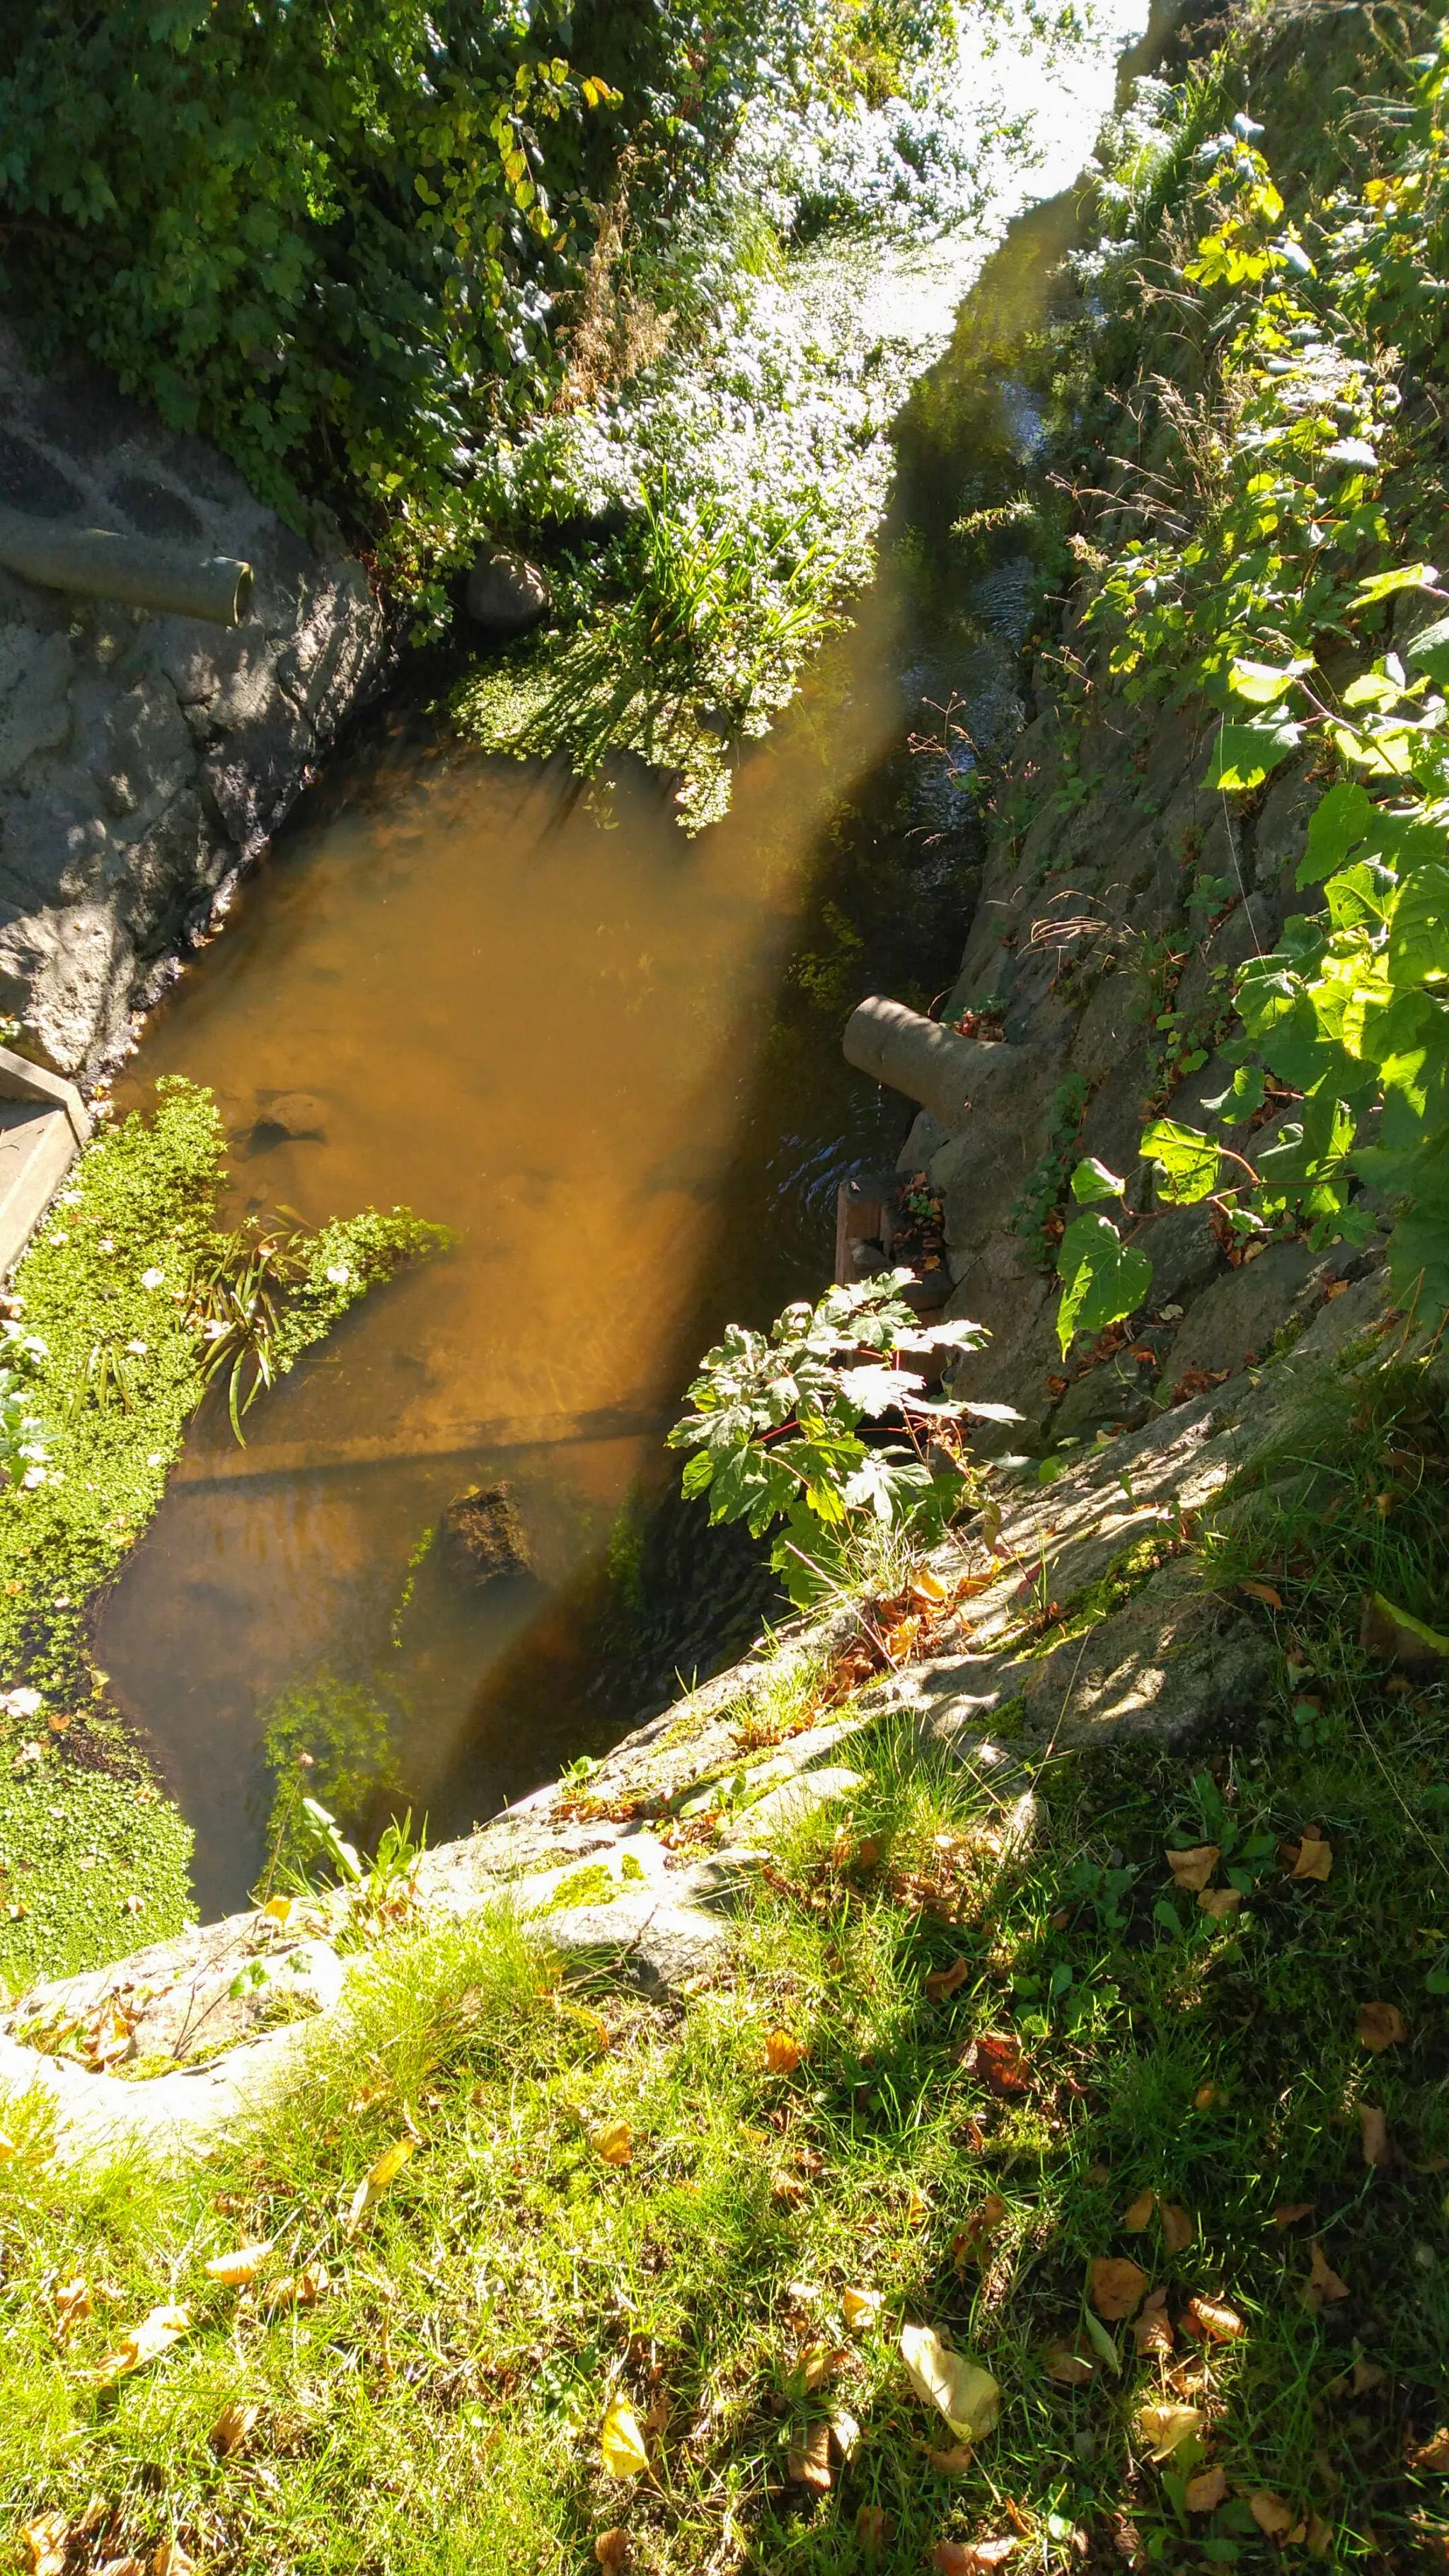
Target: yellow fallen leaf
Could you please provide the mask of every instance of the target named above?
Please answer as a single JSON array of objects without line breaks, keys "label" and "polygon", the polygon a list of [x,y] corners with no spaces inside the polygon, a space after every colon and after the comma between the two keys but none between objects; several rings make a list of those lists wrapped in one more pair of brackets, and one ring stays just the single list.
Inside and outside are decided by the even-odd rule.
[{"label": "yellow fallen leaf", "polygon": [[229,2456],[240,2447],[259,2419],[261,2411],[259,2404],[251,2402],[236,2402],[226,2408],[211,2429],[209,2440],[211,2448],[221,2457]]},{"label": "yellow fallen leaf", "polygon": [[40,2515],[34,2521],[19,2526],[18,2537],[31,2559],[30,2576],[64,2576],[66,2553],[71,2527],[67,2516],[57,2509]]},{"label": "yellow fallen leaf", "polygon": [[344,2234],[352,2234],[369,2208],[379,2199],[414,2153],[418,2142],[413,2137],[403,2137],[382,2154],[356,2188],[343,2223]]},{"label": "yellow fallen leaf", "polygon": [[932,2328],[908,2324],[902,2328],[898,2347],[913,2387],[924,2401],[937,2407],[961,2441],[977,2442],[994,2429],[1000,2416],[1000,2384],[990,2374],[946,2346]]},{"label": "yellow fallen leaf", "polygon": [[186,2305],[161,2304],[153,2308],[146,2317],[124,2334],[115,2350],[100,2363],[96,2372],[97,2385],[105,2386],[160,2357],[190,2329],[191,2311]]},{"label": "yellow fallen leaf", "polygon": [[633,2410],[625,2399],[616,2397],[608,2405],[602,2424],[600,2442],[602,2464],[608,2474],[617,2478],[632,2478],[648,2472],[648,2458],[643,2435]]},{"label": "yellow fallen leaf", "polygon": [[1141,2312],[1134,2321],[1132,2329],[1135,2346],[1140,2356],[1155,2353],[1170,2353],[1174,2348],[1174,2336],[1171,2324],[1166,2314],[1167,2288],[1163,2285],[1151,2291],[1144,2301]]},{"label": "yellow fallen leaf", "polygon": [[1197,2328],[1203,2337],[1214,2342],[1235,2341],[1245,2330],[1245,2319],[1227,2303],[1199,2295],[1189,2300],[1185,2321]]},{"label": "yellow fallen leaf", "polygon": [[282,1926],[286,1925],[295,1909],[296,1901],[292,1896],[274,1895],[260,1909],[263,1916]]},{"label": "yellow fallen leaf", "polygon": [[1202,2513],[1212,2511],[1226,2499],[1228,2492],[1228,2480],[1221,2466],[1214,2466],[1205,2470],[1187,2482],[1183,2499],[1189,2512]]},{"label": "yellow fallen leaf", "polygon": [[829,2421],[829,2432],[842,2460],[848,2462],[853,2458],[861,2440],[861,2428],[857,2419],[845,2408],[838,2406]]},{"label": "yellow fallen leaf", "polygon": [[1248,2498],[1250,2512],[1261,2530],[1269,2537],[1285,2537],[1293,2529],[1294,2515],[1291,2508],[1279,2497],[1267,2491],[1259,2491]]},{"label": "yellow fallen leaf", "polygon": [[1363,2162],[1369,2167],[1386,2168],[1393,2162],[1393,2150],[1387,2127],[1386,2117],[1382,2109],[1362,2102],[1359,2108]]},{"label": "yellow fallen leaf", "polygon": [[1300,1880],[1324,1882],[1330,1877],[1332,1866],[1332,1847],[1316,1828],[1307,1828],[1303,1834],[1292,1869],[1292,1877]]},{"label": "yellow fallen leaf", "polygon": [[1407,2039],[1407,2025],[1398,2007],[1386,2001],[1371,2001],[1360,2006],[1357,2019],[1357,2034],[1360,2044],[1377,2054]]},{"label": "yellow fallen leaf", "polygon": [[1147,2275],[1129,2258],[1097,2258],[1091,2262],[1089,2280],[1091,2304],[1099,2316],[1110,2322],[1132,2316],[1147,2287]]},{"label": "yellow fallen leaf", "polygon": [[809,2346],[801,2353],[797,2368],[807,2392],[813,2392],[820,2388],[833,2374],[845,2357],[843,2350],[818,2342]]},{"label": "yellow fallen leaf", "polygon": [[929,1568],[922,1568],[912,1579],[909,1589],[912,1598],[922,1605],[938,1606],[944,1604],[948,1597],[946,1586]]},{"label": "yellow fallen leaf", "polygon": [[88,2284],[83,2277],[77,2276],[71,2280],[58,2285],[53,2295],[58,2326],[63,2336],[67,2335],[93,2315],[93,2298]]},{"label": "yellow fallen leaf", "polygon": [[841,2307],[846,2326],[854,2335],[863,2333],[877,2320],[882,2302],[881,2293],[853,2288],[845,2288],[841,2296]]},{"label": "yellow fallen leaf", "polygon": [[772,2074],[786,2074],[794,2072],[802,2062],[803,2050],[791,2034],[780,2028],[768,2032],[765,2041],[766,2070]]},{"label": "yellow fallen leaf", "polygon": [[1140,2232],[1150,2225],[1156,2206],[1156,2195],[1149,2189],[1140,2193],[1123,2213],[1121,2225],[1125,2232]]},{"label": "yellow fallen leaf", "polygon": [[818,2492],[828,2491],[833,2483],[829,2459],[830,2428],[827,2422],[819,2421],[801,2431],[789,2447],[787,2455],[787,2475],[794,2483],[807,2485]]},{"label": "yellow fallen leaf", "polygon": [[1240,1909],[1243,1901],[1242,1893],[1238,1889],[1230,1887],[1222,1889],[1205,1889],[1198,1894],[1197,1902],[1200,1910],[1212,1920],[1223,1921],[1231,1919]]},{"label": "yellow fallen leaf", "polygon": [[266,2240],[239,2247],[204,2264],[205,2276],[227,2287],[239,2287],[251,2283],[272,2251],[275,2240]]},{"label": "yellow fallen leaf", "polygon": [[178,2539],[158,2543],[151,2562],[152,2576],[193,2576],[195,2563]]},{"label": "yellow fallen leaf", "polygon": [[326,2266],[320,2259],[315,2259],[298,2273],[283,2275],[267,2285],[261,2294],[268,2311],[315,2303],[330,2286],[330,2278]]},{"label": "yellow fallen leaf", "polygon": [[1139,2439],[1149,2448],[1152,2457],[1158,2461],[1165,2460],[1184,2443],[1198,2434],[1203,2422],[1202,2410],[1195,2406],[1148,2401],[1138,2408],[1136,2420]]},{"label": "yellow fallen leaf", "polygon": [[1196,2234],[1196,2221],[1181,2205],[1162,2202],[1159,2208],[1160,2219],[1164,2244],[1169,2252],[1175,2254],[1182,2252],[1193,2242]]},{"label": "yellow fallen leaf", "polygon": [[1195,1894],[1205,1888],[1221,1856],[1219,1846],[1207,1844],[1184,1850],[1166,1850],[1165,1856],[1177,1887]]},{"label": "yellow fallen leaf", "polygon": [[629,2122],[619,2121],[607,2125],[595,2133],[592,2141],[595,2151],[606,2164],[618,2167],[624,2166],[632,2162],[633,2146],[633,2133]]}]

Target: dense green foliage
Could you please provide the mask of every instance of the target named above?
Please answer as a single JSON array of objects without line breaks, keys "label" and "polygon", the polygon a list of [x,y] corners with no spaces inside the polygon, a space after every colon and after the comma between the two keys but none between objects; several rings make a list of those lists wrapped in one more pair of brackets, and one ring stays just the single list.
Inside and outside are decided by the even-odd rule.
[{"label": "dense green foliage", "polygon": [[[1151,388],[1158,416],[1176,435],[1172,470],[1127,487],[1143,532],[1101,560],[1083,623],[1106,647],[1107,672],[1130,697],[1206,695],[1221,711],[1204,787],[1250,798],[1291,754],[1309,752],[1326,790],[1312,820],[1299,887],[1323,887],[1325,909],[1292,917],[1276,950],[1241,972],[1232,1084],[1210,1106],[1230,1133],[1272,1110],[1274,1126],[1246,1151],[1164,1118],[1141,1141],[1168,1202],[1211,1201],[1237,1238],[1307,1224],[1318,1240],[1363,1239],[1381,1205],[1395,1217],[1388,1247],[1396,1294],[1433,1324],[1449,1309],[1449,1195],[1443,1144],[1449,1100],[1449,625],[1437,568],[1422,560],[1423,526],[1439,515],[1439,495],[1420,462],[1424,421],[1442,374],[1442,316],[1449,289],[1449,162],[1440,118],[1449,75],[1449,31],[1406,68],[1402,107],[1379,116],[1372,162],[1348,184],[1309,196],[1293,222],[1245,114],[1198,149],[1169,269],[1178,331],[1192,358]],[[1070,1226],[1062,1244],[1062,1343],[1134,1311],[1151,1274],[1099,1208]],[[1135,291],[1147,282],[1139,233],[1120,258]],[[1098,1198],[1121,1189],[1083,1170],[1085,1190]]]}]

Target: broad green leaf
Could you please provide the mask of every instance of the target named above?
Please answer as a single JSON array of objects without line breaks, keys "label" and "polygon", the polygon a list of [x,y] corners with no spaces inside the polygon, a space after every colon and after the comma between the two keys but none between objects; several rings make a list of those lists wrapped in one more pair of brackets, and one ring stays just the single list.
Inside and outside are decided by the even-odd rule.
[{"label": "broad green leaf", "polygon": [[1300,742],[1303,728],[1294,721],[1281,721],[1276,724],[1237,724],[1224,722],[1219,729],[1204,787],[1244,793],[1260,784]]},{"label": "broad green leaf", "polygon": [[1096,1157],[1088,1157],[1079,1163],[1073,1173],[1070,1186],[1073,1197],[1081,1204],[1090,1204],[1109,1198],[1120,1198],[1125,1190],[1125,1180],[1117,1176]]},{"label": "broad green leaf", "polygon": [[1388,977],[1393,986],[1420,985],[1449,976],[1449,869],[1440,864],[1421,867],[1405,881],[1394,909],[1388,948]]},{"label": "broad green leaf", "polygon": [[1443,618],[1422,629],[1403,649],[1405,660],[1420,664],[1434,679],[1442,684],[1449,682],[1449,618]]},{"label": "broad green leaf", "polygon": [[1253,705],[1268,706],[1280,699],[1299,677],[1314,667],[1312,657],[1298,658],[1282,668],[1242,657],[1234,659],[1230,666],[1228,684],[1234,695]]},{"label": "broad green leaf", "polygon": [[1298,867],[1296,883],[1301,888],[1324,880],[1342,866],[1349,852],[1370,833],[1375,810],[1364,788],[1356,781],[1343,781],[1330,788],[1315,809],[1309,824],[1305,854]]},{"label": "broad green leaf", "polygon": [[1375,604],[1407,589],[1435,589],[1439,580],[1438,568],[1426,563],[1418,563],[1369,577],[1360,583],[1347,604],[1350,612]]},{"label": "broad green leaf", "polygon": [[1139,1150],[1143,1158],[1156,1163],[1161,1176],[1158,1181],[1159,1195],[1172,1204],[1195,1204],[1209,1195],[1219,1184],[1222,1172],[1222,1154],[1204,1133],[1168,1119],[1158,1119],[1143,1132]]},{"label": "broad green leaf", "polygon": [[1140,1249],[1125,1244],[1108,1218],[1088,1210],[1067,1226],[1058,1255],[1058,1271],[1065,1284],[1056,1321],[1057,1337],[1064,1356],[1077,1332],[1095,1335],[1134,1312],[1143,1301],[1151,1285],[1151,1263]]}]

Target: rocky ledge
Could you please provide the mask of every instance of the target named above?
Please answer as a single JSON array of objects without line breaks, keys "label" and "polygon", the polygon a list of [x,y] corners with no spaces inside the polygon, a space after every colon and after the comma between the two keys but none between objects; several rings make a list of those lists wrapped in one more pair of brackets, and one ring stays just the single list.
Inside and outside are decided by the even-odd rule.
[{"label": "rocky ledge", "polygon": [[384,621],[362,566],[337,543],[318,552],[257,501],[234,468],[204,440],[170,431],[92,368],[40,381],[27,370],[11,333],[0,324],[0,507],[58,525],[104,528],[249,561],[256,576],[248,621],[233,629],[64,595],[0,570],[0,1010],[22,1021],[25,1047],[57,1072],[84,1077],[120,1049],[173,957],[208,926],[219,895],[287,814],[321,752],[384,666]]}]

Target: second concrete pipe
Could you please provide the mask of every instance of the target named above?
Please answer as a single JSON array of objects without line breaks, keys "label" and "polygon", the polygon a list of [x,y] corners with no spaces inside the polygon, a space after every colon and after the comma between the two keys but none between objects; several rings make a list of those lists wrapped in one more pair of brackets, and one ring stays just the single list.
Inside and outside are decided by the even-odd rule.
[{"label": "second concrete pipe", "polygon": [[843,1050],[848,1063],[917,1102],[947,1128],[963,1126],[986,1061],[1002,1051],[996,1043],[967,1038],[886,997],[870,996],[857,1005],[844,1031]]}]

